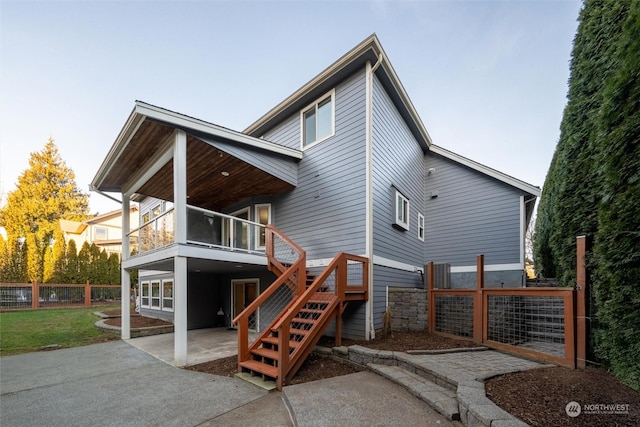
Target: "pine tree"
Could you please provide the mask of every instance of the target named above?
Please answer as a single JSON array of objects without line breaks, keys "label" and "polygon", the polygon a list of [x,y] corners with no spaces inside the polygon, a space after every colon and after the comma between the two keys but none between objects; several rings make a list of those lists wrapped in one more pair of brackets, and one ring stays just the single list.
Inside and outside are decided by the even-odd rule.
[{"label": "pine tree", "polygon": [[74,172],[64,163],[53,140],[49,139],[42,151],[31,153],[29,167],[18,178],[16,189],[8,194],[6,205],[0,210],[0,226],[5,228],[10,243],[22,238],[29,239],[28,279],[34,281],[42,281],[45,248],[54,236],[54,232],[60,219],[83,220],[88,217],[88,195],[79,190],[75,182]]},{"label": "pine tree", "polygon": [[10,252],[7,240],[6,240],[2,234],[0,234],[0,282],[8,282],[9,280],[10,256]]},{"label": "pine tree", "polygon": [[63,283],[69,283],[74,284],[81,283],[80,279],[79,268],[79,263],[77,247],[74,239],[70,239],[67,246],[65,268],[63,276]]},{"label": "pine tree", "polygon": [[108,262],[108,273],[107,284],[121,284],[121,268],[120,259],[118,255],[114,253],[109,255]]}]

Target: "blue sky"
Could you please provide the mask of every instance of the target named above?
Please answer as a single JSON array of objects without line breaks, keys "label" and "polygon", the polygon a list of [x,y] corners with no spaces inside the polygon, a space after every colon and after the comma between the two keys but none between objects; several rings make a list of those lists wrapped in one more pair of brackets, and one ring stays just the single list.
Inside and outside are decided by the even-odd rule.
[{"label": "blue sky", "polygon": [[[67,165],[74,170],[79,187],[88,192],[88,186],[126,120],[137,99],[240,131],[375,31],[435,144],[535,185],[542,186],[556,145],[568,87],[570,55],[581,3],[577,1],[255,1],[152,1],[16,2],[3,0],[0,4],[0,190],[4,200],[28,165],[29,153],[41,150],[51,135]],[[90,200],[92,212],[106,212],[120,206],[94,193]]]}]

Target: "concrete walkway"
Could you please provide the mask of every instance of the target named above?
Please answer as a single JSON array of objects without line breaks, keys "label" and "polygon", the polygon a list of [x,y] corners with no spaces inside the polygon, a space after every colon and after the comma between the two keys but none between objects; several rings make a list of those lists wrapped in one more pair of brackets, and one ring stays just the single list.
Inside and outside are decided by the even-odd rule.
[{"label": "concrete walkway", "polygon": [[528,425],[497,406],[486,396],[484,382],[494,376],[550,366],[491,350],[477,348],[457,350],[445,353],[438,352],[433,354],[409,354],[402,352],[395,352],[374,350],[359,346],[352,346],[348,348],[333,348],[332,353],[358,364],[367,366],[370,370],[401,386],[422,400],[449,420],[459,420],[465,425],[499,427],[497,426],[524,427]]},{"label": "concrete walkway", "polygon": [[284,388],[283,392],[268,392],[241,380],[179,369],[123,341],[111,341],[103,344],[0,358],[0,423],[3,427],[20,426],[222,426],[234,425],[255,426],[313,426],[454,425],[404,388],[371,372],[363,372]]}]

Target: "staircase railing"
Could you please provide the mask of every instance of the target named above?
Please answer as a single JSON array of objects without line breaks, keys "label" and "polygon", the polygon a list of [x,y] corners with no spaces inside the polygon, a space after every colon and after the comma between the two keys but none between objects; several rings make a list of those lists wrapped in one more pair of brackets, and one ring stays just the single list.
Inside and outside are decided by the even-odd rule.
[{"label": "staircase railing", "polygon": [[[306,252],[272,225],[267,225],[265,229],[266,245],[266,251],[269,264],[269,269],[279,276],[276,280],[236,317],[231,321],[238,326],[238,357],[239,363],[248,359],[251,349],[259,346],[261,339],[270,334],[270,328],[260,328],[257,322],[259,309],[260,324],[270,325],[304,292],[306,275]],[[249,344],[249,336],[248,332],[250,328],[260,333],[251,346]]]},{"label": "staircase railing", "polygon": [[[368,259],[363,257],[344,253],[339,253],[325,269],[273,325],[270,330],[277,331],[279,359],[278,368],[278,389],[290,381],[322,335],[331,320],[336,317],[336,340],[339,341],[341,336],[341,324],[342,304],[346,299],[347,294],[353,292],[366,293],[368,280]],[[289,345],[291,322],[306,304],[319,295],[325,296],[324,300],[328,303],[324,313],[309,334],[305,335],[290,354]],[[321,288],[325,288],[327,290],[317,295]]]}]

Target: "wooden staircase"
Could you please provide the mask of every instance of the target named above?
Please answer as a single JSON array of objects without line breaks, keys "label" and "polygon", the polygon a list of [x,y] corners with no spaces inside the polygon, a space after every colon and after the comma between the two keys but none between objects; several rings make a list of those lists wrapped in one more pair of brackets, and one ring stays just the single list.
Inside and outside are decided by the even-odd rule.
[{"label": "wooden staircase", "polygon": [[[277,280],[248,307],[232,321],[238,325],[238,371],[258,376],[267,381],[274,380],[279,390],[291,380],[333,319],[336,319],[336,343],[341,339],[341,317],[348,300],[367,300],[367,282],[368,262],[366,258],[340,253],[318,277],[311,275],[306,268],[306,253],[272,226],[267,226],[267,251],[269,269],[278,276]],[[252,345],[248,344],[248,319],[260,306],[267,308],[277,305],[284,306],[260,335]],[[360,273],[355,281],[347,279],[354,274],[347,274],[347,268],[352,270],[355,266]],[[291,252],[297,253],[297,259],[286,259]],[[284,245],[290,250],[277,250]],[[286,301],[282,301],[282,295],[286,295]],[[284,252],[287,257],[280,256]]]}]

